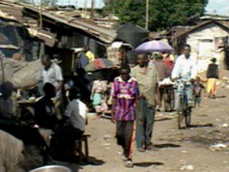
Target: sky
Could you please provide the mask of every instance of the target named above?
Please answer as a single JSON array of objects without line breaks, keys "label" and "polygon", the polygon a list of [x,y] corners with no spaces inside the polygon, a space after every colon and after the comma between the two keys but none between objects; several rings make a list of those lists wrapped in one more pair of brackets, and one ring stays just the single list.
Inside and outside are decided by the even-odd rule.
[{"label": "sky", "polygon": [[211,13],[215,14],[214,13],[222,15],[228,15],[229,17],[229,0],[209,0],[209,2],[206,8],[207,13]]},{"label": "sky", "polygon": [[[224,15],[228,15],[229,17],[229,0],[209,0],[209,2],[206,8],[207,13],[216,14]],[[58,4],[59,3],[61,5],[72,4],[77,6],[78,7],[84,7],[85,2],[87,1],[88,8],[89,6],[90,8],[91,0],[59,0]],[[103,0],[94,0],[95,2],[95,6],[96,8],[100,8],[104,5]]]}]

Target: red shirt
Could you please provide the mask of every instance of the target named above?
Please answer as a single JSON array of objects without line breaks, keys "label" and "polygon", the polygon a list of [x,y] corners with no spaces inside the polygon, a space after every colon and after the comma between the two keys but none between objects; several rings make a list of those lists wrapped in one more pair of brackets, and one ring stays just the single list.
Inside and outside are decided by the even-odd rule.
[{"label": "red shirt", "polygon": [[171,69],[169,70],[172,70],[174,66],[174,62],[168,58],[167,57],[164,61],[166,65]]}]

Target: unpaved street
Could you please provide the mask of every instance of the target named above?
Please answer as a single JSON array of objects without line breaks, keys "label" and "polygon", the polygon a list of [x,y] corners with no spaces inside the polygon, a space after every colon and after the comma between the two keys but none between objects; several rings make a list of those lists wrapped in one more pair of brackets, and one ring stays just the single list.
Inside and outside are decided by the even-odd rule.
[{"label": "unpaved street", "polygon": [[179,171],[183,170],[186,171],[190,170],[198,172],[229,172],[229,151],[228,147],[218,151],[213,151],[214,148],[210,149],[210,146],[218,143],[229,144],[229,128],[225,125],[229,123],[229,96],[226,95],[229,91],[229,88],[219,88],[218,95],[220,97],[215,100],[208,99],[204,93],[201,107],[194,110],[192,121],[194,127],[188,130],[177,130],[177,119],[175,113],[169,114],[157,113],[157,120],[155,124],[153,142],[159,151],[155,151],[142,153],[135,151],[133,160],[135,164],[135,168],[129,169],[125,168],[121,159],[121,148],[117,145],[114,137],[115,125],[106,119],[101,119],[93,120],[94,117],[90,117],[87,132],[91,134],[89,141],[91,165],[83,165],[79,167],[75,165],[71,165],[75,172],[78,167],[79,171],[90,172],[138,172],[162,172]]}]

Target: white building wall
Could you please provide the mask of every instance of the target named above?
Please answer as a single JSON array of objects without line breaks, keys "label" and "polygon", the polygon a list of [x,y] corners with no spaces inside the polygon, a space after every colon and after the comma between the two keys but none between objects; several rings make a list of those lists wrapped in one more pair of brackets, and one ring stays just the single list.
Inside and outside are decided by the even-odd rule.
[{"label": "white building wall", "polygon": [[[222,61],[223,57],[221,52],[215,48],[215,38],[229,36],[229,32],[220,27],[216,24],[212,23],[212,24],[207,25],[198,29],[194,32],[190,33],[187,37],[186,42],[187,44],[191,45],[192,49],[192,53],[198,58],[199,67],[198,67],[200,71],[202,71],[206,69],[211,58],[215,57],[216,58],[217,58],[218,63]],[[206,51],[208,55],[205,55],[208,57],[200,57],[200,51]],[[205,45],[202,40],[207,40],[206,45],[206,47],[202,45]],[[212,47],[210,51],[209,47]],[[212,42],[210,44],[210,39]],[[207,49],[203,50],[205,49],[203,48],[209,48]],[[212,43],[212,45],[209,45],[211,44]]]}]

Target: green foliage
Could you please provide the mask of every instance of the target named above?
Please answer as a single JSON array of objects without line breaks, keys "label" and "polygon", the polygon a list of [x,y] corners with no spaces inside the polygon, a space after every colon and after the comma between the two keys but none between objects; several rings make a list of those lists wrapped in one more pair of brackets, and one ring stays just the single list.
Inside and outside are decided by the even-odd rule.
[{"label": "green foliage", "polygon": [[[191,17],[196,16],[200,16],[204,13],[204,9],[208,2],[208,0],[149,0],[149,30],[161,30],[168,29],[174,26],[179,25],[187,25]],[[104,11],[114,11],[116,15],[120,18],[121,23],[129,22],[133,22],[143,27],[145,26],[145,18],[146,4],[146,0],[104,0],[105,4]]]}]

